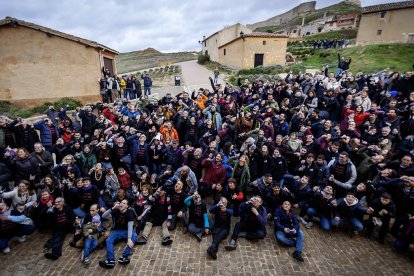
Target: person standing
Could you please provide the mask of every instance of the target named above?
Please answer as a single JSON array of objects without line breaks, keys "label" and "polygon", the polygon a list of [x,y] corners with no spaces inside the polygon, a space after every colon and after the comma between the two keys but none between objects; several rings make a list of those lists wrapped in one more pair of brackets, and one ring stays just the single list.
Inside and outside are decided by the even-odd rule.
[{"label": "person standing", "polygon": [[152,79],[150,78],[148,73],[144,73],[146,74],[142,74],[141,77],[143,79],[144,83],[144,95],[147,96],[147,95],[151,95]]}]

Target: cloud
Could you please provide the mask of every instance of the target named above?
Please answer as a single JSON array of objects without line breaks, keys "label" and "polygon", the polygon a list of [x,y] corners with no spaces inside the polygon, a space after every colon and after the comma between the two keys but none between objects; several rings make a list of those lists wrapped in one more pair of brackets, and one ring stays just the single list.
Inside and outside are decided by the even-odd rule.
[{"label": "cloud", "polygon": [[[200,1],[180,0],[171,1],[167,0],[138,1],[128,0],[121,1],[109,0],[102,1],[96,0],[80,0],[76,1],[64,0],[24,0],[18,1],[0,0],[0,18],[10,16],[101,43],[120,52],[127,52],[151,47],[164,52],[200,50],[199,40],[227,26],[237,23],[247,24],[265,20],[288,10],[305,1],[279,0],[271,5],[271,1],[261,0],[254,1],[246,0],[213,1],[209,0]],[[321,0],[317,2],[317,8],[328,6],[340,1]],[[364,6],[394,1],[383,1],[363,0],[362,5]]]}]

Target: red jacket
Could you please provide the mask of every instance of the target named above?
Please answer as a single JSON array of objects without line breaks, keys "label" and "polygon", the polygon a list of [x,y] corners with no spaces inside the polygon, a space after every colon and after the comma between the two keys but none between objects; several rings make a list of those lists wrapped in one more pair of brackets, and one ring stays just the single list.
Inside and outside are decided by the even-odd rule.
[{"label": "red jacket", "polygon": [[205,170],[204,176],[203,178],[203,182],[210,186],[211,186],[218,183],[224,184],[226,176],[226,170],[223,163],[219,166],[215,163],[208,159],[204,159],[202,162],[202,165]]}]

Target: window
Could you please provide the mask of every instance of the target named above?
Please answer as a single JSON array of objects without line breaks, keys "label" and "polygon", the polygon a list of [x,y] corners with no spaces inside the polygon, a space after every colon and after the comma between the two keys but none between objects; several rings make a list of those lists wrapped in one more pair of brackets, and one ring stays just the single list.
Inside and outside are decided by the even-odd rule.
[{"label": "window", "polygon": [[224,55],[226,55],[226,49],[224,49]]},{"label": "window", "polygon": [[386,14],[386,11],[382,11],[381,13],[380,11],[380,19],[384,19]]},{"label": "window", "polygon": [[264,45],[266,45],[266,41],[264,39],[263,44]]},{"label": "window", "polygon": [[382,34],[382,30],[377,30],[377,35],[381,35]]}]

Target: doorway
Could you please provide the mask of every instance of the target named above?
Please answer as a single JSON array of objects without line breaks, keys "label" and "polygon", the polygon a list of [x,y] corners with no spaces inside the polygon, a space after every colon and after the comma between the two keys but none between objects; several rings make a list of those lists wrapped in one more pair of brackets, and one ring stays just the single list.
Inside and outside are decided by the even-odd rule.
[{"label": "doorway", "polygon": [[264,55],[265,54],[255,54],[254,65],[254,67],[261,66],[263,65]]}]

